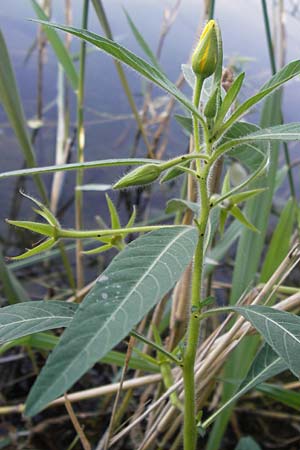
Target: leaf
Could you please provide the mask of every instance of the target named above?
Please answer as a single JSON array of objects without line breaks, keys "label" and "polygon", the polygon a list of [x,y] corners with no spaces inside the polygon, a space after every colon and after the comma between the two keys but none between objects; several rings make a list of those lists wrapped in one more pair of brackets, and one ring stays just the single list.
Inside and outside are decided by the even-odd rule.
[{"label": "leaf", "polygon": [[[66,48],[64,44],[59,37],[56,31],[48,27],[43,26],[43,30],[46,36],[52,47],[57,59],[62,66],[65,72],[67,78],[73,88],[74,92],[77,92],[79,83],[78,79],[78,75],[69,52]],[[44,21],[48,21],[49,19],[43,10],[39,5],[36,0],[32,0],[32,4],[36,14],[38,18]]]},{"label": "leaf", "polygon": [[264,344],[256,356],[246,376],[242,382],[237,392],[230,398],[211,416],[202,424],[206,428],[225,410],[253,388],[267,380],[277,375],[287,369],[287,365],[268,344]]},{"label": "leaf", "polygon": [[50,356],[45,366],[33,387],[27,401],[26,414],[32,416],[42,409],[52,400],[66,391],[98,360],[105,356],[109,350],[122,340],[143,317],[175,284],[189,263],[193,255],[197,240],[197,230],[192,227],[176,227],[171,229],[162,229],[145,235],[130,243],[122,252],[117,255],[109,266],[99,278],[96,284],[80,305],[71,324],[62,336],[59,344]]},{"label": "leaf", "polygon": [[217,130],[219,125],[221,124],[229,109],[237,97],[239,93],[243,83],[245,77],[245,73],[244,72],[239,74],[230,87],[225,96],[219,110],[216,118],[215,121],[214,129]]},{"label": "leaf", "polygon": [[[43,167],[19,170],[4,172],[0,173],[0,179],[2,179],[13,176],[17,176],[24,175],[22,176],[55,172],[75,170],[89,168],[96,168],[118,166],[148,164],[150,159],[142,158],[125,158],[123,159],[115,159],[101,160],[79,163],[64,164],[58,165],[54,165]],[[156,163],[160,165],[161,161],[151,160],[152,164]]]},{"label": "leaf", "polygon": [[179,211],[183,211],[187,209],[190,209],[195,215],[199,215],[200,209],[200,208],[199,204],[190,201],[177,198],[173,199],[171,199],[167,202],[166,209],[165,208],[166,213],[171,213]]},{"label": "leaf", "polygon": [[248,99],[238,107],[235,111],[219,130],[219,132],[225,130],[235,122],[241,117],[247,113],[249,109],[260,101],[268,95],[273,92],[285,83],[296,76],[300,74],[300,60],[296,60],[291,62],[285,66],[274,75],[271,78],[268,82],[264,84],[258,93]]},{"label": "leaf", "polygon": [[68,326],[73,317],[77,305],[74,305],[70,303],[55,301],[31,301],[29,302],[23,303],[0,308],[0,342],[2,343],[19,338],[26,335],[37,332],[62,327]]},{"label": "leaf", "polygon": [[155,67],[160,71],[162,71],[162,70],[158,61],[155,55],[135,25],[133,21],[128,13],[124,7],[123,9],[125,14],[129,25],[136,40],[144,52]]},{"label": "leaf", "polygon": [[170,94],[175,98],[190,111],[201,120],[203,120],[199,112],[192,103],[159,69],[151,65],[124,47],[111,40],[98,35],[89,31],[66,26],[39,20],[37,22],[49,27],[50,27],[64,31],[80,38],[94,45],[101,50],[110,55],[114,58],[130,67],[139,73],[144,77],[158,86]]},{"label": "leaf", "polygon": [[266,282],[270,278],[289,251],[290,245],[290,241],[294,226],[294,222],[296,209],[296,205],[294,200],[290,199],[285,206],[281,214],[277,225],[273,233],[264,262],[261,272],[261,282]]},{"label": "leaf", "polygon": [[229,197],[231,202],[234,204],[237,204],[245,201],[248,200],[248,199],[260,194],[266,190],[264,188],[260,188],[258,189],[254,189],[238,193],[239,194],[235,194]]},{"label": "leaf", "polygon": [[252,437],[244,437],[242,438],[241,438],[238,444],[235,448],[235,450],[261,450],[261,448],[257,443]]},{"label": "leaf", "polygon": [[299,357],[300,351],[300,316],[283,311],[277,310],[273,308],[264,306],[250,306],[240,307],[236,306],[228,308],[239,313],[255,327],[259,333],[263,336],[266,341],[273,349],[285,362],[290,370],[299,378],[300,376],[300,361]]},{"label": "leaf", "polygon": [[265,129],[261,129],[253,133],[244,136],[237,140],[235,145],[239,145],[239,142],[243,143],[257,141],[273,141],[277,140],[282,141],[296,141],[300,140],[300,123],[287,123],[289,124],[278,125]]},{"label": "leaf", "polygon": [[121,228],[121,226],[119,216],[115,206],[107,193],[106,195],[106,200],[108,207],[110,215],[111,224],[111,228],[114,229]]},{"label": "leaf", "polygon": [[264,383],[256,387],[256,390],[275,400],[292,408],[299,411],[300,405],[300,393],[289,390],[277,385]]},{"label": "leaf", "polygon": [[182,63],[181,68],[182,72],[185,80],[189,86],[193,89],[194,89],[196,78],[195,74],[192,69],[191,65],[183,64]]},{"label": "leaf", "polygon": [[254,232],[259,232],[257,228],[251,223],[239,208],[235,205],[234,205],[230,208],[229,213],[232,215],[242,224],[244,225]]}]

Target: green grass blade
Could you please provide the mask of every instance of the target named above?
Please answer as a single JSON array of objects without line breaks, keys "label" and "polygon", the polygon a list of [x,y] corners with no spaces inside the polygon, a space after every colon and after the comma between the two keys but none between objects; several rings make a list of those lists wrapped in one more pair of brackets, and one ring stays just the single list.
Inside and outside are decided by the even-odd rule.
[{"label": "green grass blade", "polygon": [[[75,93],[78,91],[78,75],[74,65],[70,54],[66,48],[64,44],[59,37],[56,31],[48,27],[42,27],[49,42],[50,43],[57,58],[64,70],[67,78]],[[39,5],[36,0],[32,0],[32,5],[38,18],[47,22],[49,19],[43,10]]]},{"label": "green grass blade", "polygon": [[130,243],[112,262],[99,278],[96,284],[81,304],[71,324],[63,335],[59,344],[53,353],[49,357],[45,366],[33,387],[27,401],[26,414],[32,416],[42,409],[52,400],[64,392],[92,366],[127,335],[132,329],[153,306],[172,288],[183,272],[192,258],[197,239],[197,231],[191,227],[177,227],[172,229],[164,229],[147,234]]},{"label": "green grass blade", "polygon": [[155,67],[159,70],[162,71],[162,69],[155,55],[141,34],[134,23],[129,14],[126,10],[127,9],[123,8],[128,23],[137,42],[146,55],[149,59],[153,65]]},{"label": "green grass blade", "polygon": [[[23,153],[26,163],[30,167],[36,166],[35,154],[28,134],[26,121],[14,74],[13,68],[10,59],[7,49],[3,34],[0,32],[0,101],[8,117],[10,124],[13,129]],[[38,175],[35,179],[36,184],[43,199],[43,201],[47,202],[47,196],[45,188]]]},{"label": "green grass blade", "polygon": [[271,384],[264,383],[256,387],[256,390],[262,393],[276,401],[286,405],[298,411],[300,407],[300,394],[291,390],[288,390],[280,386],[275,385]]},{"label": "green grass blade", "polygon": [[281,214],[277,225],[273,233],[264,262],[261,272],[261,276],[260,278],[262,282],[266,282],[270,278],[289,251],[290,245],[291,236],[293,231],[295,218],[296,208],[296,204],[294,200],[290,199],[285,206]]}]

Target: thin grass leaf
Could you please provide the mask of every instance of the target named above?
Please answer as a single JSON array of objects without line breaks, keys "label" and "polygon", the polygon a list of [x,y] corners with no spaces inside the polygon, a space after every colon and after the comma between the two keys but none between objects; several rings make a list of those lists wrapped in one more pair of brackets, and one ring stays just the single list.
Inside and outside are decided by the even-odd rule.
[{"label": "thin grass leaf", "polygon": [[141,48],[152,63],[154,67],[156,67],[159,71],[163,72],[159,62],[151,49],[139,31],[125,8],[123,8],[123,10],[126,16],[127,21],[135,38],[137,42]]},{"label": "thin grass leaf", "polygon": [[[43,30],[48,40],[52,47],[57,59],[60,63],[64,70],[67,78],[70,84],[74,91],[77,92],[79,83],[78,79],[78,75],[72,60],[72,57],[59,37],[56,31],[48,27],[43,26]],[[48,21],[49,19],[45,13],[36,0],[31,0],[33,8],[38,18],[44,21]]]},{"label": "thin grass leaf", "polygon": [[277,225],[273,233],[271,241],[269,245],[262,269],[260,278],[262,282],[266,282],[271,276],[275,271],[284,258],[287,254],[290,248],[290,242],[292,234],[294,227],[296,208],[296,204],[293,199],[289,199],[283,210],[281,214]]},{"label": "thin grass leaf", "polygon": [[300,393],[289,390],[277,385],[267,383],[263,383],[256,387],[256,390],[271,398],[276,401],[288,406],[298,411],[300,407]]},{"label": "thin grass leaf", "polygon": [[[12,128],[17,138],[27,164],[30,168],[36,166],[36,161],[34,151],[27,130],[27,125],[23,108],[16,83],[13,69],[7,49],[3,34],[0,32],[0,62],[1,60],[0,69],[0,101],[7,115]],[[35,177],[35,182],[44,201],[47,201],[47,196],[45,188],[39,177]]]}]

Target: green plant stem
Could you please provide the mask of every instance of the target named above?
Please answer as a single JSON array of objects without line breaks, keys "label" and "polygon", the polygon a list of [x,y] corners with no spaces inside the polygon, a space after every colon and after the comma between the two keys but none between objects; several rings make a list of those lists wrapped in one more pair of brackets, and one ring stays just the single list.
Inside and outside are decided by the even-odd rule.
[{"label": "green plant stem", "polygon": [[[205,235],[209,213],[209,205],[207,184],[208,170],[208,166],[201,166],[201,161],[196,158],[196,163],[199,185],[201,204],[201,210],[198,222],[198,228],[199,232],[198,241],[195,253],[192,279],[191,310],[188,327],[186,348],[184,353],[183,364],[184,394],[184,450],[196,450],[197,432],[195,416],[196,415],[195,392],[195,384],[194,369],[200,331],[200,320],[199,315],[202,284],[204,249],[204,243]],[[202,77],[197,77],[194,90],[193,101],[194,105],[198,110],[202,88],[204,79]],[[201,150],[200,145],[199,126],[197,117],[193,115],[193,129],[195,150],[198,154]],[[209,153],[207,128],[203,128],[206,146],[206,155]]]},{"label": "green plant stem", "polygon": [[[84,119],[84,91],[85,71],[86,49],[86,42],[82,40],[80,45],[80,59],[79,80],[79,84],[77,98],[77,162],[82,163],[84,162],[84,148],[85,142]],[[82,169],[77,171],[76,181],[75,202],[75,218],[76,230],[81,230],[83,223],[82,216],[83,198],[83,194],[79,188],[83,183],[83,179],[84,173]],[[82,288],[84,284],[83,266],[82,257],[82,243],[77,240],[76,247],[76,264],[77,286],[78,290]],[[84,0],[82,18],[82,29],[87,29],[88,13],[89,0]]]},{"label": "green plant stem", "polygon": [[208,170],[205,166],[200,169],[200,178],[199,183],[201,202],[201,210],[198,223],[199,233],[198,241],[195,253],[194,265],[192,281],[191,310],[188,328],[187,341],[186,349],[184,355],[183,369],[184,387],[184,450],[194,450],[196,446],[197,435],[196,422],[195,418],[196,414],[195,395],[195,386],[194,369],[201,322],[199,317],[202,285],[203,266],[204,254],[204,243],[205,235],[209,214],[209,203],[207,185]]},{"label": "green plant stem", "polygon": [[100,238],[100,237],[117,235],[135,233],[141,233],[148,232],[161,229],[178,227],[178,225],[168,225],[162,224],[164,225],[143,226],[139,227],[135,227],[115,229],[109,229],[87,230],[65,229],[60,229],[56,230],[56,238],[78,239],[95,238]]}]

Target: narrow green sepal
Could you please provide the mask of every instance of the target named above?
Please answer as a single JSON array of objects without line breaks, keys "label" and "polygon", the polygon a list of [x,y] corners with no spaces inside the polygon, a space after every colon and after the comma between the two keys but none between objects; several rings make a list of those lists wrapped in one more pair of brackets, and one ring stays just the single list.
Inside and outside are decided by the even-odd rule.
[{"label": "narrow green sepal", "polygon": [[222,235],[224,233],[225,225],[227,219],[228,211],[226,209],[222,208],[220,209],[219,224],[219,230]]},{"label": "narrow green sepal", "polygon": [[128,222],[125,228],[129,228],[133,227],[134,224],[136,219],[136,207],[137,206],[133,205],[133,210]]},{"label": "narrow green sepal", "polygon": [[6,219],[6,222],[17,227],[23,228],[31,231],[36,233],[51,237],[55,237],[55,227],[51,225],[47,224],[29,221],[18,221]]},{"label": "narrow green sepal", "polygon": [[230,171],[227,171],[225,176],[224,179],[221,192],[222,195],[226,194],[230,191],[231,187],[230,182]]},{"label": "narrow green sepal", "polygon": [[21,260],[38,254],[43,252],[44,251],[48,250],[53,246],[54,246],[57,241],[53,238],[51,238],[47,240],[38,245],[33,248],[28,250],[24,253],[18,256],[13,257],[9,257],[9,259],[14,260]]},{"label": "narrow green sepal", "polygon": [[53,226],[58,226],[60,225],[58,221],[51,211],[42,203],[33,197],[27,194],[26,194],[22,191],[20,191],[21,195],[22,195],[33,202],[34,203],[41,209],[41,211],[34,209],[35,212],[44,218],[50,224],[55,225]]},{"label": "narrow green sepal", "polygon": [[251,230],[259,233],[259,230],[250,222],[239,208],[238,206],[234,205],[230,208],[229,213],[232,215],[240,222]]},{"label": "narrow green sepal", "polygon": [[121,227],[119,216],[114,204],[113,203],[108,194],[106,194],[106,200],[108,207],[110,215],[111,223],[111,227],[114,229],[122,228]]},{"label": "narrow green sepal", "polygon": [[209,119],[213,119],[215,116],[217,112],[218,101],[220,93],[219,95],[219,93],[220,89],[218,85],[208,100],[205,107],[204,111],[204,115]]},{"label": "narrow green sepal", "polygon": [[86,255],[97,254],[104,252],[112,248],[112,245],[110,244],[107,244],[100,246],[90,250],[84,251],[81,252]]},{"label": "narrow green sepal", "polygon": [[243,202],[248,199],[260,194],[268,189],[266,188],[260,188],[256,189],[250,190],[235,194],[229,197],[230,202],[234,204],[237,204]]}]

